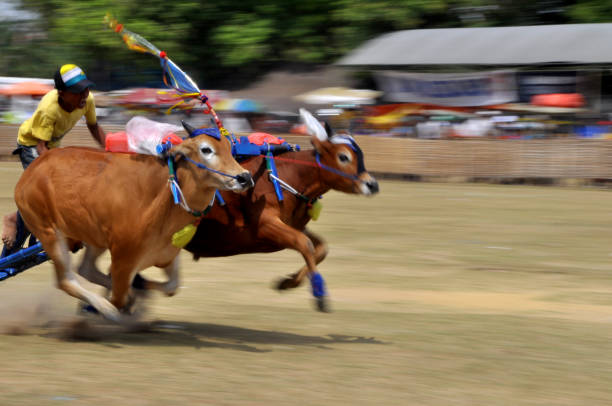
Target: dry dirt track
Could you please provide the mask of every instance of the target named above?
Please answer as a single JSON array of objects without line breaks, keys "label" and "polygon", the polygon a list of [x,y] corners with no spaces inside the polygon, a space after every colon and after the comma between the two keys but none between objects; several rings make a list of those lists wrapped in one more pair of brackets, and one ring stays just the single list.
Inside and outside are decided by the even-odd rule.
[{"label": "dry dirt track", "polygon": [[[175,298],[155,296],[148,301],[147,320],[155,321],[147,329],[133,330],[111,326],[91,318],[85,325],[75,316],[75,301],[53,288],[51,267],[47,263],[0,284],[0,327],[1,379],[0,404],[38,405],[167,404],[246,405],[601,405],[611,404],[612,301],[610,191],[600,190],[477,185],[382,182],[380,196],[368,199],[334,193],[326,194],[321,219],[311,227],[328,239],[332,252],[320,268],[328,283],[334,312],[322,315],[313,310],[307,286],[281,295],[269,288],[275,278],[296,269],[302,261],[292,252],[192,261],[186,253],[182,255],[183,288]],[[0,168],[0,209],[5,212],[12,210],[11,191],[20,170],[17,163],[1,163]],[[148,275],[161,277],[154,269]]]}]

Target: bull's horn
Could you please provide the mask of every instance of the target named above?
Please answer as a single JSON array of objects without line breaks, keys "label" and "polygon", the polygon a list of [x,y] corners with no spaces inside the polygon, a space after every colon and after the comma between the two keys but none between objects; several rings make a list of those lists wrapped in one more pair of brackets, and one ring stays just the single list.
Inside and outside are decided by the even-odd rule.
[{"label": "bull's horn", "polygon": [[334,134],[332,129],[330,125],[326,120],[325,122],[325,127],[324,127],[326,131],[328,138],[331,138]]},{"label": "bull's horn", "polygon": [[183,120],[181,120],[181,122],[184,128],[188,134],[190,137],[196,129],[196,128],[187,123]]}]

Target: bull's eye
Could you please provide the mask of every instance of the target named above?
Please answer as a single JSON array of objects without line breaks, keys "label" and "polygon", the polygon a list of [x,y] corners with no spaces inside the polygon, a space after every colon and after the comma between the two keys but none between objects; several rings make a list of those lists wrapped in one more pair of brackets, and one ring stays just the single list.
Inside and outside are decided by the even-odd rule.
[{"label": "bull's eye", "polygon": [[347,163],[351,161],[351,158],[347,154],[341,153],[339,155],[338,153],[338,158],[341,163]]},{"label": "bull's eye", "polygon": [[202,147],[201,150],[202,154],[207,155],[212,154],[213,152],[213,151],[210,147],[204,146],[206,147]]}]

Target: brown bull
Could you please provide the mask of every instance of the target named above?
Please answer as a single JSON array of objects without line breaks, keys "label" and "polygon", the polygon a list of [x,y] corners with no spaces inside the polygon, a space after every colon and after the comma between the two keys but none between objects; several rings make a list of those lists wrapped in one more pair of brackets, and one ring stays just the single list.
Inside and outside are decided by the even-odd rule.
[{"label": "brown bull", "polygon": [[[285,191],[283,201],[279,202],[269,178],[264,157],[255,157],[241,164],[252,173],[255,184],[254,188],[242,194],[221,193],[226,203],[223,207],[216,203],[208,215],[203,218],[193,239],[185,248],[194,254],[194,258],[225,256],[249,253],[272,252],[289,248],[300,252],[306,263],[298,272],[280,281],[278,285],[279,289],[295,288],[301,284],[305,276],[310,276],[319,310],[326,310],[324,290],[316,286],[317,264],[323,260],[327,253],[327,246],[323,239],[305,227],[312,217],[308,214],[311,204],[319,197],[331,189],[353,194],[372,195],[378,192],[378,183],[365,169],[362,152],[351,137],[334,136],[329,126],[325,128],[309,113],[302,109],[301,114],[312,137],[314,149],[283,154],[275,159],[279,178],[296,190],[298,195]],[[139,276],[138,281],[142,288],[161,288],[152,282],[144,281]]]},{"label": "brown bull", "polygon": [[[155,156],[109,153],[93,149],[72,147],[51,150],[40,157],[24,172],[15,189],[15,197],[18,208],[28,228],[40,241],[55,267],[58,287],[73,296],[89,303],[109,319],[119,320],[119,311],[124,309],[128,301],[130,284],[137,272],[152,266],[163,268],[170,279],[165,292],[172,295],[178,286],[178,266],[177,255],[181,249],[171,244],[173,234],[196,220],[197,210],[203,210],[211,201],[217,188],[239,192],[253,185],[250,174],[231,157],[231,144],[226,137],[215,138],[208,135],[197,135],[170,149],[168,153],[176,162],[176,174],[186,205],[182,206],[175,204],[169,186],[169,168],[163,160]],[[112,288],[111,302],[79,284],[71,267],[69,250],[76,242],[83,242],[87,247],[84,263],[79,272],[88,273],[87,278]],[[95,269],[94,260],[107,249],[111,252],[110,279]],[[205,166],[220,173],[202,169],[196,165]]]}]

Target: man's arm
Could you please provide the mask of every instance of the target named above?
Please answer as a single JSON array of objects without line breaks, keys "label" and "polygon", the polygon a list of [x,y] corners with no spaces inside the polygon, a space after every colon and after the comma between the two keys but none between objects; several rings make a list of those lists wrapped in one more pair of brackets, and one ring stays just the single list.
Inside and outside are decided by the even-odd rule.
[{"label": "man's arm", "polygon": [[48,146],[47,145],[47,141],[39,140],[36,146],[36,151],[37,149],[38,156],[40,156],[44,153],[49,150]]},{"label": "man's arm", "polygon": [[105,147],[105,138],[106,136],[104,131],[97,123],[92,125],[88,124],[87,125],[88,128],[91,134],[96,141],[103,147]]}]

